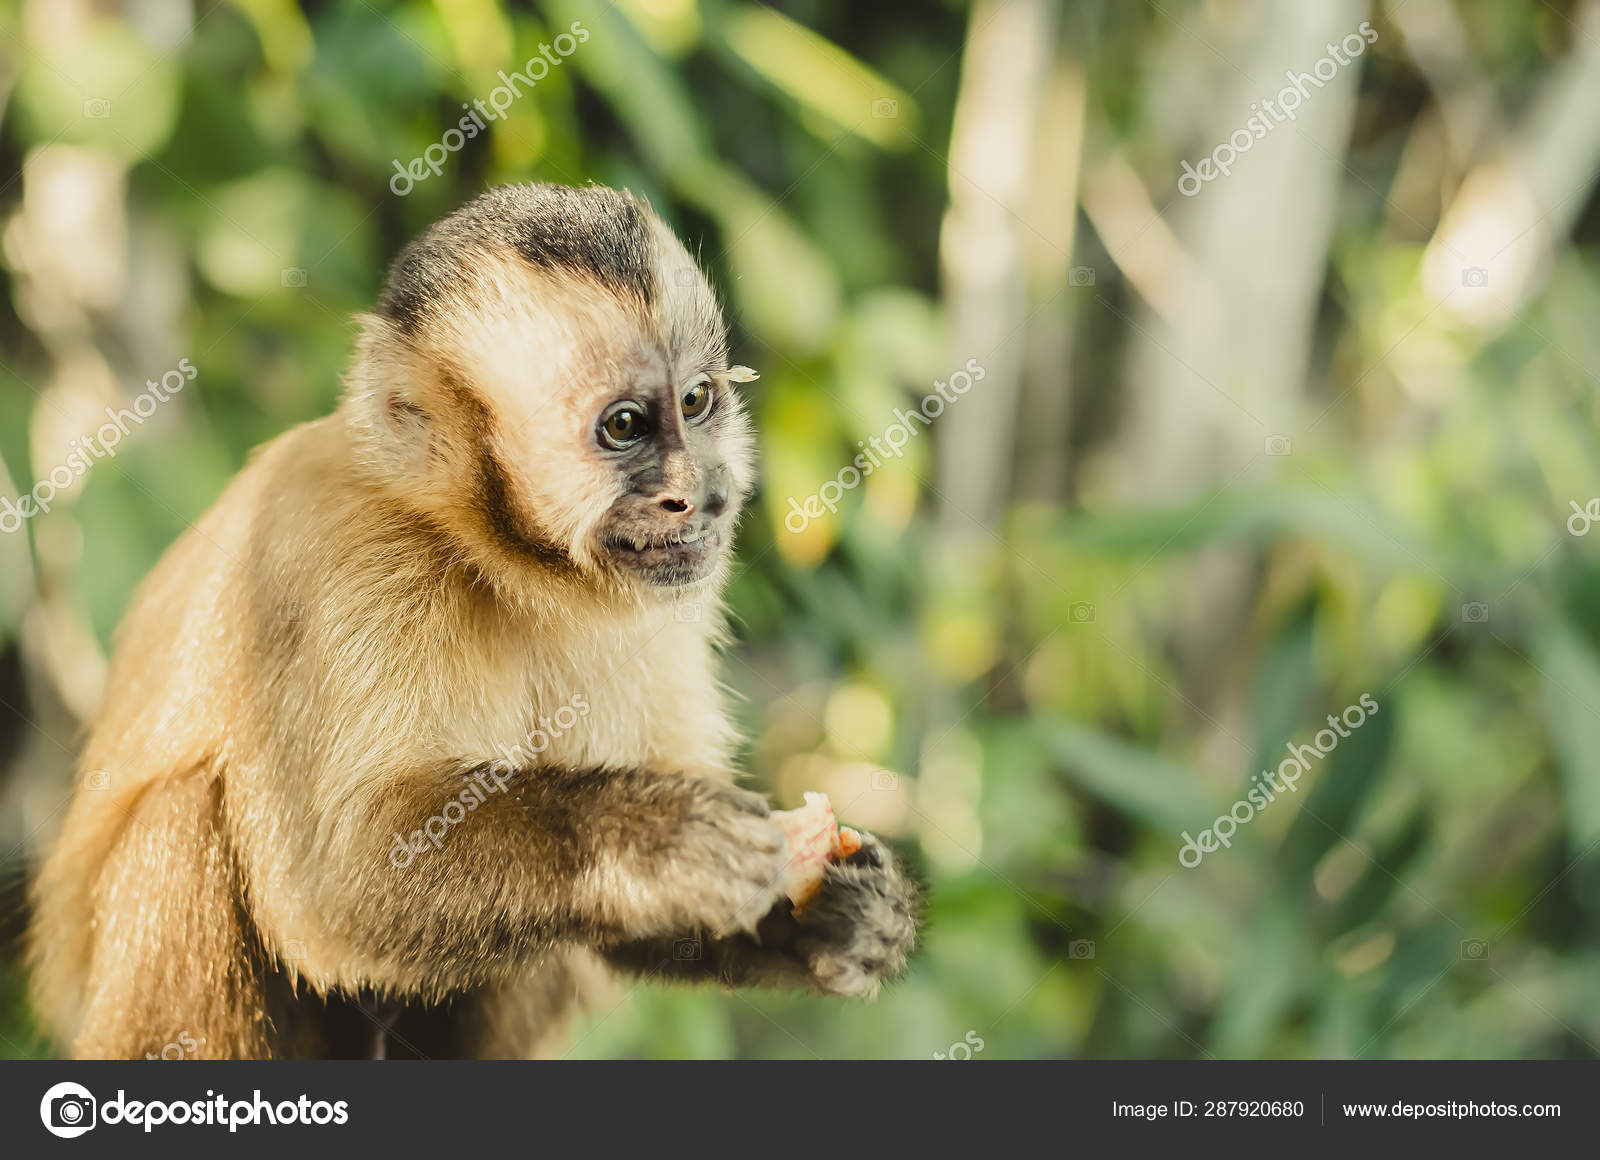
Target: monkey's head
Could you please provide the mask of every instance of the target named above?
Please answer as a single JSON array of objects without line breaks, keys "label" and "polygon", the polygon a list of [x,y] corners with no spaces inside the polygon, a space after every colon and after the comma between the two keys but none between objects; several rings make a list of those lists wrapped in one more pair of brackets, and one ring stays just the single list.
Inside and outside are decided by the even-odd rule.
[{"label": "monkey's head", "polygon": [[604,188],[535,184],[493,188],[432,227],[403,251],[391,268],[376,313],[363,319],[363,333],[348,380],[347,412],[366,469],[498,575],[525,568],[655,592],[721,579],[739,511],[754,482],[750,420],[734,385],[755,375],[728,362],[725,327],[714,294],[681,243],[650,209],[629,195]]}]

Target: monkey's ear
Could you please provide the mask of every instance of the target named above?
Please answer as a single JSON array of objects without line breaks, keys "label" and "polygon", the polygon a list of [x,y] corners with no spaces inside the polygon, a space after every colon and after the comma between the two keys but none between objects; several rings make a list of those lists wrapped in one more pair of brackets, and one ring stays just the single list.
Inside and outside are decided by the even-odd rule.
[{"label": "monkey's ear", "polygon": [[437,433],[433,414],[415,397],[414,380],[405,376],[378,386],[376,393],[378,419],[382,426],[380,436],[387,445],[387,458],[391,466],[411,473],[423,468],[434,452]]},{"label": "monkey's ear", "polygon": [[[431,421],[429,415],[420,405],[408,398],[400,387],[392,385],[385,389],[385,400],[384,413],[391,426],[404,429],[427,428]],[[415,430],[408,430],[407,434],[412,434]]]},{"label": "monkey's ear", "polygon": [[419,398],[420,373],[410,349],[388,320],[370,314],[358,317],[361,330],[346,378],[346,412],[356,441],[370,465],[386,474],[407,475],[427,463],[435,433],[433,418]]}]

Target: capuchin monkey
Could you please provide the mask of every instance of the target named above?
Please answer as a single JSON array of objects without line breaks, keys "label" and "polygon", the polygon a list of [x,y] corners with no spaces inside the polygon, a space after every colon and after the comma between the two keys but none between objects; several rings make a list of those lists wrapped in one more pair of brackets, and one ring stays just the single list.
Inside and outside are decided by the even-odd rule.
[{"label": "capuchin monkey", "polygon": [[784,896],[785,840],[763,797],[735,785],[735,734],[715,672],[733,528],[754,481],[751,424],[734,384],[755,375],[729,363],[724,324],[712,291],[681,244],[649,208],[623,192],[539,184],[495,188],[433,226],[394,262],[375,312],[363,317],[340,408],[267,444],[143,582],[119,631],[104,703],[88,740],[65,828],[37,876],[31,945],[36,999],[50,1026],[76,1057],[157,1057],[183,1034],[200,1057],[520,1057],[559,1051],[566,1018],[611,972],[866,997],[903,968],[916,935],[917,893],[886,847],[868,834],[796,918]]}]

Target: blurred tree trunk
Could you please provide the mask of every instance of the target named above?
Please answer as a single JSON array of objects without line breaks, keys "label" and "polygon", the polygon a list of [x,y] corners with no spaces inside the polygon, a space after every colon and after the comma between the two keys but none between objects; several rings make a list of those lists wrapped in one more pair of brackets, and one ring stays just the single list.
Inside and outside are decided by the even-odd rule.
[{"label": "blurred tree trunk", "polygon": [[1016,496],[1023,500],[1059,505],[1069,494],[1070,468],[1067,458],[1073,400],[1071,376],[1073,337],[1086,300],[1065,295],[1073,281],[1078,196],[1086,115],[1087,85],[1083,67],[1073,47],[1064,42],[1050,75],[1044,96],[1035,147],[1036,160],[1026,212],[1039,243],[1026,247],[1026,275],[1029,299],[1037,304],[1025,325],[1023,381],[1020,413],[1026,419],[1017,423]]},{"label": "blurred tree trunk", "polygon": [[[982,782],[981,749],[961,729],[972,708],[956,692],[968,679],[985,678],[1000,660],[1006,612],[1002,523],[1018,473],[1019,416],[1029,355],[1048,357],[1067,337],[1058,327],[1041,348],[1028,348],[1030,275],[1048,285],[1070,269],[1077,138],[1081,134],[1082,80],[1050,73],[1060,0],[979,0],[971,11],[948,153],[949,202],[939,239],[950,372],[974,362],[984,377],[941,413],[935,447],[937,533],[930,553],[928,622],[936,633],[955,626],[964,644],[951,651],[936,650],[920,706],[928,730],[919,759],[915,807],[926,851],[949,868],[970,867],[980,859],[981,827],[962,828],[959,820],[973,817]],[[1064,430],[1067,405],[1064,350],[1059,365],[1029,392],[1033,402],[1048,392],[1053,424]],[[1072,158],[1041,165],[1041,126],[1066,135]],[[1028,442],[1029,460],[1036,466],[1062,445],[1048,440]]]},{"label": "blurred tree trunk", "polygon": [[[1429,303],[1443,303],[1441,322],[1480,328],[1488,334],[1496,333],[1522,312],[1546,282],[1557,252],[1584,209],[1600,168],[1600,3],[1592,0],[1576,16],[1570,54],[1547,71],[1520,121],[1489,146],[1457,190],[1427,250],[1422,269],[1422,290]],[[1446,110],[1468,100],[1446,87],[1438,96]],[[1467,119],[1463,114],[1446,117],[1447,124]]]},{"label": "blurred tree trunk", "polygon": [[940,539],[947,544],[971,541],[997,530],[1011,491],[1024,361],[1029,252],[1045,244],[1028,218],[1036,163],[1035,143],[1045,98],[1059,5],[1057,0],[979,0],[971,14],[949,152],[950,203],[944,220],[940,243],[952,368],[974,358],[986,369],[982,385],[943,414],[937,452]]},{"label": "blurred tree trunk", "polygon": [[[1245,478],[1267,474],[1294,445],[1308,364],[1362,61],[1355,56],[1319,87],[1302,83],[1308,94],[1294,115],[1238,154],[1230,174],[1203,183],[1193,197],[1173,196],[1173,229],[1182,250],[1191,255],[1202,280],[1177,280],[1171,304],[1144,307],[1134,324],[1127,369],[1129,404],[1126,421],[1108,462],[1112,497],[1131,506],[1178,503]],[[1362,0],[1307,4],[1300,0],[1269,0],[1230,42],[1215,46],[1214,82],[1221,97],[1209,105],[1194,155],[1195,163],[1244,128],[1254,103],[1275,98],[1288,82],[1285,72],[1304,74],[1368,16]],[[1216,662],[1243,625],[1253,596],[1252,558],[1244,551],[1218,550],[1195,562],[1171,616],[1178,658],[1194,690],[1220,692]],[[1176,34],[1215,38],[1182,28]]]}]

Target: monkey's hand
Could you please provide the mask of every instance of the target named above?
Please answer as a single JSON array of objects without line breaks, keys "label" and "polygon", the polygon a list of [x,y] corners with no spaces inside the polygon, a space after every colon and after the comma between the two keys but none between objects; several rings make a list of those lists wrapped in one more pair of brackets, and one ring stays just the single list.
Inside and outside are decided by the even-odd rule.
[{"label": "monkey's hand", "polygon": [[900,974],[915,943],[919,905],[917,888],[897,864],[889,850],[873,836],[862,832],[862,848],[845,860],[828,866],[822,886],[797,919],[791,950],[805,965],[812,985],[825,993],[849,997],[875,997],[881,983]]},{"label": "monkey's hand", "polygon": [[675,918],[674,926],[706,929],[719,936],[752,931],[782,897],[787,852],[783,833],[763,796],[720,781],[695,778],[690,792],[681,797],[681,813],[662,844],[646,859],[651,865],[639,867],[639,878],[658,887],[665,904]]},{"label": "monkey's hand", "polygon": [[902,971],[914,944],[920,907],[917,887],[878,840],[864,833],[862,848],[844,861],[828,865],[822,886],[796,918],[785,896],[762,919],[756,931],[719,938],[690,928],[665,937],[609,940],[599,948],[613,966],[645,977],[691,982],[716,982],[728,987],[754,986],[812,990],[835,996],[871,998],[883,983]]}]

